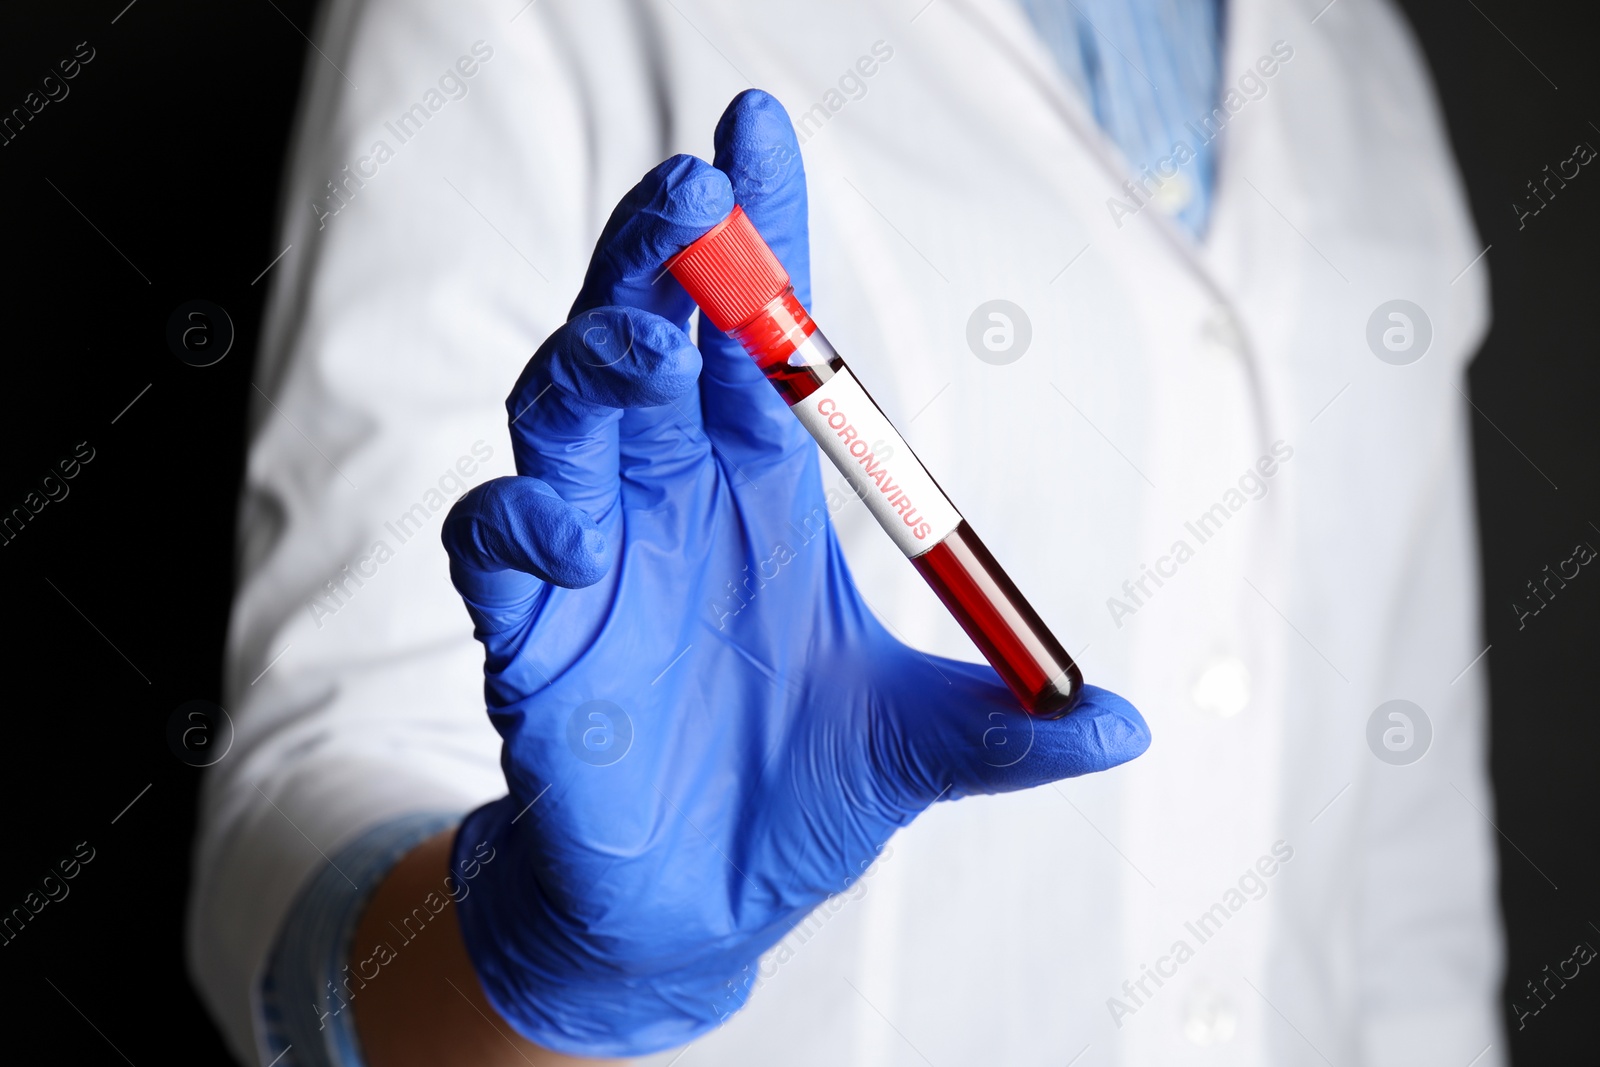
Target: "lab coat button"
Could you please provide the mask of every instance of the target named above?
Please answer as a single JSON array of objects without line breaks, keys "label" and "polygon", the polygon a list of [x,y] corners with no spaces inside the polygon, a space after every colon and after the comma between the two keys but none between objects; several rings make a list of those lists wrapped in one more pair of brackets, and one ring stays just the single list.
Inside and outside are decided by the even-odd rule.
[{"label": "lab coat button", "polygon": [[1244,663],[1232,656],[1214,660],[1198,675],[1191,689],[1191,698],[1197,707],[1223,718],[1230,718],[1246,708],[1250,698],[1250,674]]},{"label": "lab coat button", "polygon": [[1164,180],[1159,178],[1151,199],[1158,209],[1169,215],[1176,215],[1187,207],[1194,197],[1194,187],[1190,180],[1181,171]]},{"label": "lab coat button", "polygon": [[1217,353],[1232,357],[1242,357],[1245,350],[1242,328],[1230,309],[1225,306],[1218,306],[1204,321],[1200,330],[1201,336],[1208,349]]},{"label": "lab coat button", "polygon": [[1232,1039],[1237,1028],[1237,1015],[1230,999],[1210,984],[1202,982],[1192,992],[1186,1006],[1183,1027],[1184,1035],[1191,1043],[1202,1046],[1227,1043]]}]

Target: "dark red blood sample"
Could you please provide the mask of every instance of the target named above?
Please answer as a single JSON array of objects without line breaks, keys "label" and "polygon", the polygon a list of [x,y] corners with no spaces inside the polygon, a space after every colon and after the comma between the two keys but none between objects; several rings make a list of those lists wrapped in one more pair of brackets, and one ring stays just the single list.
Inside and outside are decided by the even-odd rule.
[{"label": "dark red blood sample", "polygon": [[[791,409],[847,369],[795,296],[786,272],[741,210],[735,211],[671,262],[672,271],[715,326],[738,339]],[[939,502],[948,517],[939,528],[951,531],[930,548],[911,554],[916,545],[905,549],[913,564],[1029,713],[1050,719],[1068,713],[1080,696],[1084,685],[1080,670],[967,523],[946,500]],[[884,434],[909,451],[864,389],[855,394],[861,408],[870,407]],[[943,495],[919,461],[909,456],[929,497]],[[861,476],[849,459],[835,458],[848,478]],[[910,526],[916,515],[903,500],[900,506]],[[851,481],[859,493],[872,483]],[[831,437],[825,428],[818,442]]]},{"label": "dark red blood sample", "polygon": [[911,561],[1029,713],[1050,719],[1066,713],[1076,701],[1084,684],[1080,670],[964,519],[948,537]]}]

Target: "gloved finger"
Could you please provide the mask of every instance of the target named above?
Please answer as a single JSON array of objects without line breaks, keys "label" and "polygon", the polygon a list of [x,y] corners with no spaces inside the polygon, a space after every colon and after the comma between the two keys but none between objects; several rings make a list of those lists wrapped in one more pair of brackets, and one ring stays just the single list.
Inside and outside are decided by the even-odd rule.
[{"label": "gloved finger", "polygon": [[618,424],[623,409],[667,405],[693,394],[701,357],[685,333],[665,318],[636,308],[605,306],[581,312],[552,334],[527,365],[506,402],[517,473],[545,481],[566,502],[584,510],[596,523],[607,521],[619,500]]},{"label": "gloved finger", "polygon": [[1038,719],[1023,712],[989,667],[939,659],[932,664],[943,678],[927,678],[925,703],[907,718],[904,764],[898,770],[909,792],[926,802],[969,795],[1009,792],[1112,768],[1141,755],[1150,745],[1150,732],[1140,713],[1122,697],[1096,686],[1086,686],[1078,704],[1067,716],[1053,720]]},{"label": "gloved finger", "polygon": [[685,329],[694,305],[684,290],[665,269],[665,262],[730,214],[735,200],[726,175],[696,157],[678,154],[653,168],[618,203],[597,241],[583,285],[568,316],[574,318],[591,309],[604,306],[627,306],[650,311]]},{"label": "gloved finger", "polygon": [[629,408],[623,412],[619,430],[620,467],[625,494],[633,493],[626,499],[639,501],[639,506],[651,507],[660,502],[663,494],[674,481],[698,470],[711,457],[710,444],[701,425],[701,409],[697,390],[691,388],[675,399],[659,406]]},{"label": "gloved finger", "polygon": [[453,505],[441,528],[441,540],[449,557],[452,581],[472,612],[481,640],[516,628],[530,613],[545,583],[578,589],[598,582],[609,567],[611,551],[606,538],[584,511],[563,500],[548,484],[531,477],[502,477],[477,485]]},{"label": "gloved finger", "polygon": [[[738,94],[726,109],[716,128],[714,166],[727,174],[735,198],[789,274],[798,300],[808,309],[811,302],[806,180],[795,131],[782,105],[768,93],[753,89]],[[701,387],[704,426],[713,443],[736,463],[755,466],[763,456],[776,456],[810,445],[809,437],[743,347],[701,316],[698,339],[704,359]]]}]

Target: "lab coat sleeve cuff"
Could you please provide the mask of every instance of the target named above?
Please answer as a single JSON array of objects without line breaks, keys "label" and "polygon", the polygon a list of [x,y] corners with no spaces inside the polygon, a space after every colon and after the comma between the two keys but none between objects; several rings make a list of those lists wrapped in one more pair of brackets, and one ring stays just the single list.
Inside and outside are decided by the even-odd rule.
[{"label": "lab coat sleeve cuff", "polygon": [[346,964],[359,919],[370,895],[397,862],[421,842],[459,823],[463,812],[426,812],[410,814],[377,825],[336,852],[305,884],[290,907],[271,950],[258,987],[258,1032],[264,1062],[279,1067],[364,1067],[355,1030],[353,1012],[348,1009],[361,987],[357,979],[346,982]]}]

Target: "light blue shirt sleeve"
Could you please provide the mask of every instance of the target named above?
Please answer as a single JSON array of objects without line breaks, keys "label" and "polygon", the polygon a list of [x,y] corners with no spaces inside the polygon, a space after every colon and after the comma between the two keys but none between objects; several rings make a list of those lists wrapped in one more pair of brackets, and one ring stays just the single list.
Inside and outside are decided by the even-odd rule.
[{"label": "light blue shirt sleeve", "polygon": [[[1218,102],[1224,13],[1221,0],[1018,0],[1069,81],[1079,90],[1100,126],[1123,153],[1134,171],[1129,177],[1161,188],[1158,201],[1171,205],[1172,216],[1196,238],[1203,237],[1210,214],[1216,167],[1215,135],[1205,126]],[[1175,160],[1176,174],[1165,179],[1156,172],[1163,160]]]},{"label": "light blue shirt sleeve", "polygon": [[[374,827],[338,851],[309,880],[295,900],[279,932],[259,986],[263,1063],[278,1067],[364,1067],[350,1007],[368,981],[347,969],[356,928],[370,894],[404,855],[428,838],[458,824],[465,812],[430,812],[415,814]],[[408,940],[428,934],[420,919],[414,929],[397,930],[389,946],[395,956],[404,953]],[[422,908],[421,915],[435,918],[444,913]],[[371,981],[382,981],[381,967]],[[449,897],[441,881],[440,897]]]}]

